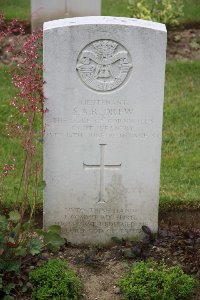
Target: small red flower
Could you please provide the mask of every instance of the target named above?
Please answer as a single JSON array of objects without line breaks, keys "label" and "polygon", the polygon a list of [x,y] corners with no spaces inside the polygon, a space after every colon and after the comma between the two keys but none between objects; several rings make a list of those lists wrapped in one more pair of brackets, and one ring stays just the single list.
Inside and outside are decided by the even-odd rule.
[{"label": "small red flower", "polygon": [[5,166],[4,164],[3,171],[3,176],[6,176],[10,173],[9,172],[14,170],[15,168],[14,164],[9,164],[11,165],[7,164]]},{"label": "small red flower", "polygon": [[8,242],[7,245],[9,248],[16,248],[17,246],[17,244],[16,243]]}]

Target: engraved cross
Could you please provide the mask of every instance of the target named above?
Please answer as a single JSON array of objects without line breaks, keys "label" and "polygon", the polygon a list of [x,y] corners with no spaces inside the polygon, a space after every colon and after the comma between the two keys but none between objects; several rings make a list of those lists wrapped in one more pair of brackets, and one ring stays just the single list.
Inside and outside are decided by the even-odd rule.
[{"label": "engraved cross", "polygon": [[96,170],[94,169],[100,170],[100,187],[99,198],[98,202],[101,203],[105,203],[104,195],[105,185],[104,174],[104,170],[108,169],[113,170],[118,170],[120,169],[122,164],[121,163],[119,164],[114,165],[114,164],[111,165],[105,164],[105,150],[106,144],[99,144],[100,146],[100,164],[98,165],[92,165],[83,163],[83,166],[85,170],[89,169]]}]

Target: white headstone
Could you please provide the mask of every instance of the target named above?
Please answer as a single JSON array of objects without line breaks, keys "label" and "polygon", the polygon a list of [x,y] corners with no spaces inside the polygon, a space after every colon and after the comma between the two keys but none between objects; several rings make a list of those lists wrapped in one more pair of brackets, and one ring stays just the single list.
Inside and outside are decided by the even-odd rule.
[{"label": "white headstone", "polygon": [[89,16],[97,16],[101,15],[101,0],[31,0],[31,9],[32,29],[34,30],[38,28],[42,27],[43,23],[50,20],[61,19],[66,17]]},{"label": "white headstone", "polygon": [[66,0],[31,0],[31,16],[32,30],[34,30],[42,27],[44,22],[51,20],[60,19],[65,18],[66,10]]},{"label": "white headstone", "polygon": [[46,106],[49,111],[45,116],[46,128],[44,150],[44,176],[46,183],[44,209],[44,225],[61,224],[63,235],[71,242],[75,244],[106,244],[110,242],[112,237],[125,238],[133,238],[141,236],[141,225],[148,225],[154,233],[158,229],[158,210],[163,108],[166,43],[166,30],[165,25],[141,20],[111,17],[87,17],[61,20],[45,23],[44,28],[44,71]]}]

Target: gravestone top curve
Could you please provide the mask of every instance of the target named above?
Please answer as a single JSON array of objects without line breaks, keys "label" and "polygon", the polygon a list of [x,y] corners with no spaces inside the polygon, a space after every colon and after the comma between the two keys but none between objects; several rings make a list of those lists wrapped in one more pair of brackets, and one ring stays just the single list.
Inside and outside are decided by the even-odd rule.
[{"label": "gravestone top curve", "polygon": [[121,25],[138,27],[151,29],[166,32],[166,27],[164,24],[155,22],[138,19],[122,17],[99,16],[90,16],[88,17],[78,17],[61,19],[47,22],[44,23],[44,31],[52,29],[57,28],[68,26],[90,25],[103,25],[101,24],[110,25],[117,25],[117,24]]}]

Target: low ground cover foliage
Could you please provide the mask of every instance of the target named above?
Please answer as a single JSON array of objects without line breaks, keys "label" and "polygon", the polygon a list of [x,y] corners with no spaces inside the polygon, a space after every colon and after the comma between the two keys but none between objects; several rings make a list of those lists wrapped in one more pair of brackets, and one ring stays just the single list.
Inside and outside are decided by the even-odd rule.
[{"label": "low ground cover foliage", "polygon": [[30,273],[30,280],[33,286],[33,291],[32,296],[34,300],[48,300],[52,299],[57,300],[78,300],[79,296],[80,286],[80,281],[73,271],[69,269],[65,260],[53,259],[48,261],[44,266],[39,267]]},{"label": "low ground cover foliage", "polygon": [[139,19],[149,20],[161,23],[167,24],[173,26],[177,26],[183,16],[183,1],[181,0],[129,0],[129,11],[130,17],[131,17]]},{"label": "low ground cover foliage", "polygon": [[[39,31],[25,38],[19,54],[22,58],[12,70],[12,83],[15,90],[15,95],[10,101],[13,114],[9,114],[8,108],[3,105],[3,109],[8,113],[3,135],[8,137],[14,149],[18,149],[20,156],[13,157],[13,152],[5,151],[7,157],[1,157],[0,166],[1,170],[0,177],[0,209],[1,213],[0,218],[0,297],[6,300],[14,299],[19,288],[23,289],[23,281],[20,277],[23,258],[28,255],[35,255],[40,253],[44,247],[52,251],[56,251],[65,243],[64,239],[60,236],[60,227],[56,225],[51,226],[47,231],[35,230],[33,222],[33,217],[39,196],[39,192],[42,181],[42,152],[41,141],[43,137],[42,118],[45,111],[43,107],[44,102],[42,72],[43,69],[41,55],[41,49],[42,33]],[[0,33],[0,42],[4,41],[12,36],[20,37],[24,35],[24,31],[20,23],[15,20],[9,24],[6,24],[4,17],[0,15],[0,23],[2,29]],[[8,177],[11,177],[10,182],[12,182],[12,199],[7,207],[7,212],[3,213],[5,206],[5,198],[10,196],[6,184]],[[18,181],[11,179],[15,178],[17,173]],[[25,215],[28,207],[29,214]],[[18,37],[15,42],[19,42]]]},{"label": "low ground cover foliage", "polygon": [[141,261],[132,266],[128,275],[120,281],[119,286],[126,299],[135,300],[182,300],[187,299],[193,295],[194,291],[197,286],[197,280],[190,276],[184,273],[179,266],[173,267],[168,267],[164,264],[159,264],[153,261],[146,261],[148,262]]},{"label": "low ground cover foliage", "polygon": [[21,223],[21,214],[17,211],[11,211],[7,217],[4,215],[0,215],[0,299],[2,296],[6,300],[9,295],[9,300],[14,299],[14,294],[16,297],[17,290],[21,288],[23,290],[25,283],[22,278],[20,278],[22,264],[24,259],[28,254],[33,256],[39,254],[44,248],[53,251],[58,251],[60,247],[64,245],[65,241],[60,235],[60,227],[57,225],[53,225],[49,227],[47,231],[39,230],[35,230],[34,224],[30,219],[26,222]]},{"label": "low ground cover foliage", "polygon": [[[15,89],[15,96],[10,100],[10,104],[13,108],[4,125],[3,136],[7,136],[17,144],[17,147],[21,153],[21,162],[11,153],[6,157],[8,161],[1,157],[0,166],[3,171],[0,175],[0,181],[1,185],[0,194],[0,207],[2,207],[5,197],[9,197],[5,187],[6,177],[12,173],[11,171],[18,169],[18,180],[17,184],[14,188],[12,203],[15,202],[15,207],[20,205],[20,212],[22,219],[28,205],[30,210],[34,211],[39,195],[40,186],[42,185],[42,148],[41,144],[43,137],[42,119],[45,112],[43,107],[45,99],[43,93],[43,77],[42,54],[41,50],[42,44],[42,32],[38,31],[33,34],[26,37],[23,42],[20,53],[16,54],[22,58],[12,69],[11,73],[12,77],[12,84]],[[0,22],[3,29],[0,34],[0,41],[4,41],[14,35],[19,38],[25,34],[24,30],[21,24],[16,21],[14,21],[7,25],[3,16],[0,16]],[[16,39],[16,44],[22,40]]]}]

